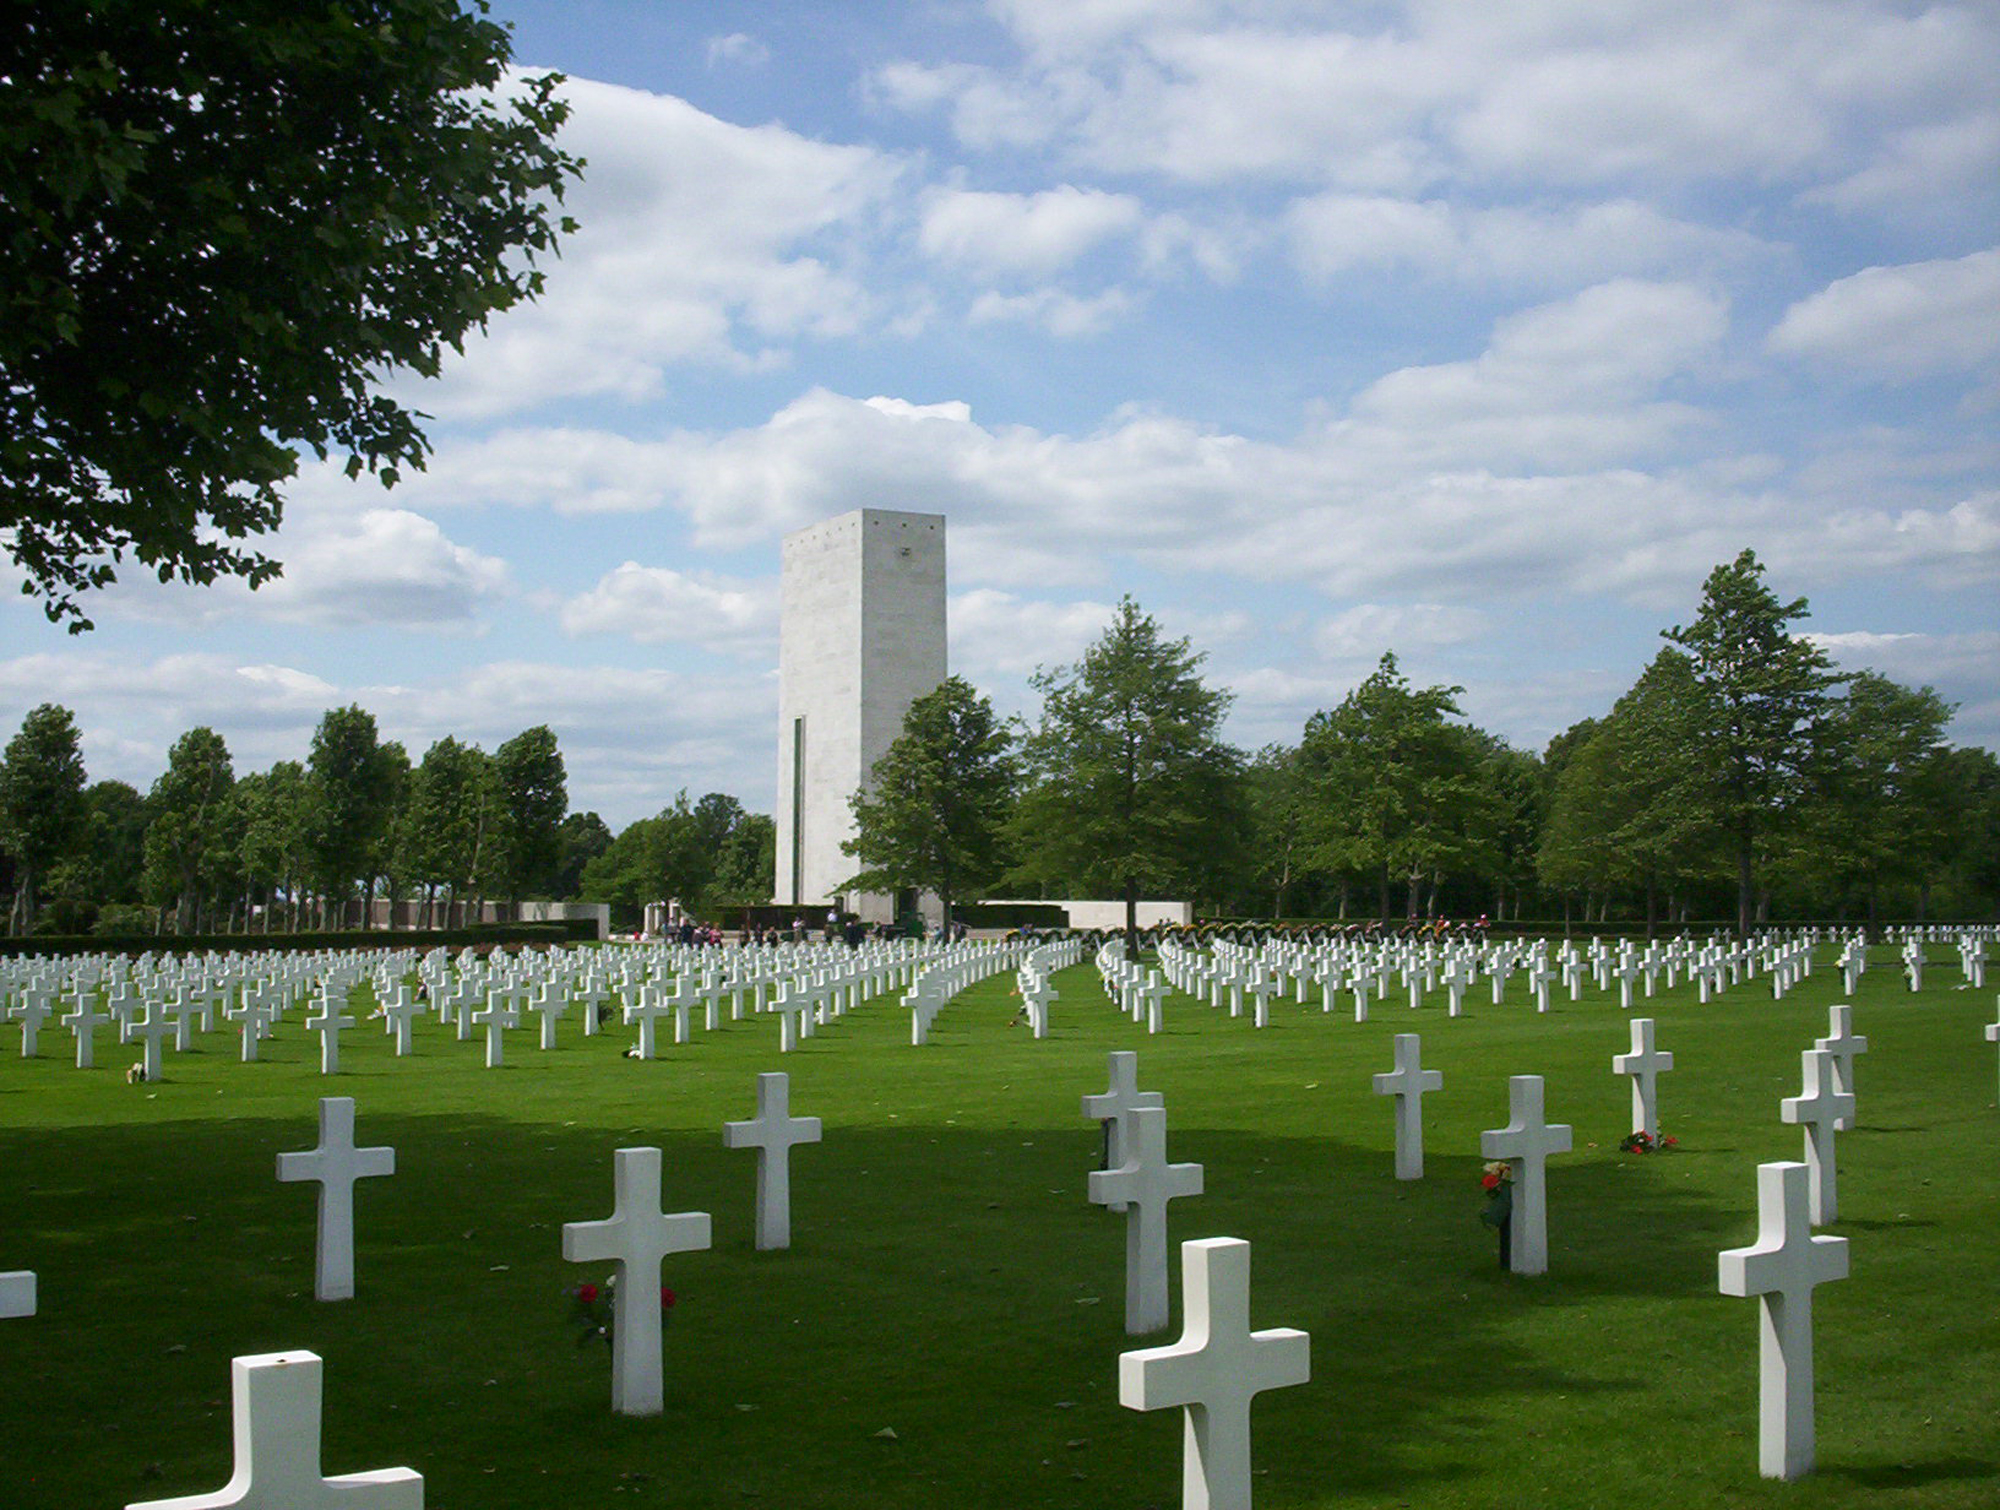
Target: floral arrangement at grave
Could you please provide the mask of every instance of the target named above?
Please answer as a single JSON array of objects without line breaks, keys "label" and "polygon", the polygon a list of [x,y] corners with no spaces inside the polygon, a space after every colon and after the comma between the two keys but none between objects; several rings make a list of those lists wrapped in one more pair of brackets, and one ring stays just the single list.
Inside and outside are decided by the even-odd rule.
[{"label": "floral arrangement at grave", "polygon": [[[593,1341],[601,1339],[608,1347],[613,1340],[617,1310],[617,1278],[615,1274],[607,1276],[602,1286],[585,1282],[567,1288],[562,1292],[571,1302],[570,1324],[578,1331],[578,1348],[586,1347]],[[669,1326],[677,1301],[676,1293],[671,1287],[661,1286],[659,1292],[662,1328]]]},{"label": "floral arrangement at grave", "polygon": [[1663,1132],[1656,1137],[1640,1129],[1627,1135],[1618,1145],[1621,1152],[1639,1154],[1668,1151],[1679,1146],[1679,1139]]},{"label": "floral arrangement at grave", "polygon": [[1479,1182],[1488,1199],[1479,1219],[1488,1226],[1502,1227],[1511,1219],[1513,1198],[1514,1163],[1510,1160],[1497,1160],[1484,1163]]}]

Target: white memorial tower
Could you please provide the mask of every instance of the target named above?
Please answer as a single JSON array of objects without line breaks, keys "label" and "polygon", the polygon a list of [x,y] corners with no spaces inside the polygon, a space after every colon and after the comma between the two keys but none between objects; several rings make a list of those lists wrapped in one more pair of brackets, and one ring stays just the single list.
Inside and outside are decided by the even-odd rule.
[{"label": "white memorial tower", "polygon": [[840,847],[854,832],[849,801],[900,732],[907,707],[946,678],[946,579],[944,516],[864,508],[787,535],[782,552],[778,778],[776,796],[776,903],[821,909],[841,904],[870,921],[893,921],[894,897],[835,894],[835,888],[861,866]]}]

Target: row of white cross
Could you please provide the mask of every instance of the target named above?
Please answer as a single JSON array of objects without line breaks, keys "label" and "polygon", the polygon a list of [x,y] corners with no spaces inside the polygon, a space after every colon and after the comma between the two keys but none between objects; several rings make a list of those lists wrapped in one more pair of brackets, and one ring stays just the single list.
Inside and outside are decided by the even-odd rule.
[{"label": "row of white cross", "polygon": [[[528,1011],[540,1017],[540,1049],[555,1048],[557,1024],[572,1007],[580,1008],[586,1037],[599,1032],[601,1011],[612,1003],[637,1034],[633,1057],[656,1058],[660,1020],[670,1020],[675,1043],[690,1042],[692,1009],[702,1007],[706,1031],[719,1027],[721,1000],[728,998],[731,1020],[741,1020],[747,1000],[753,1013],[778,1016],[782,1053],[866,998],[907,986],[919,1043],[937,1009],[966,986],[1019,963],[1029,946],[1020,943],[891,941],[860,947],[790,944],[742,948],[551,951],[492,963],[467,951],[455,963],[442,951],[310,956],[305,963],[273,956],[215,958],[163,969],[133,968],[100,956],[65,969],[44,961],[0,994],[0,1021],[19,1022],[24,1056],[39,1053],[38,1032],[59,1001],[70,1009],[60,1020],[75,1035],[77,1067],[94,1067],[96,1030],[115,1025],[120,1042],[141,1044],[139,1071],[148,1081],[162,1078],[167,1043],[189,1052],[195,1031],[212,1032],[218,1012],[239,1030],[246,1063],[289,1010],[306,1003],[305,1029],[319,1035],[322,1074],[338,1074],[342,1033],[360,1026],[350,1009],[351,993],[371,974],[379,1017],[399,1057],[413,1052],[412,1022],[432,1010],[464,1040],[483,1032],[487,1067],[502,1066],[506,1036]],[[1067,964],[1077,945],[1059,945]]]}]

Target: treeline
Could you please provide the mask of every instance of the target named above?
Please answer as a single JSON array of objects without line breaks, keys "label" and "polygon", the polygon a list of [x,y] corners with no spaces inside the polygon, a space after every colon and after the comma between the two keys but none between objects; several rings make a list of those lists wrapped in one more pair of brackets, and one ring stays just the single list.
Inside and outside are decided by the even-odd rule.
[{"label": "treeline", "polygon": [[1076,665],[1042,675],[1043,712],[1032,726],[1002,727],[983,698],[956,678],[912,708],[904,733],[856,800],[858,880],[871,887],[922,886],[952,898],[999,894],[1192,897],[1205,915],[1610,921],[1732,919],[1746,929],[1771,918],[1986,917],[2000,909],[2000,765],[1991,751],[1946,743],[1952,708],[1928,688],[1909,688],[1872,673],[1838,676],[1819,647],[1790,630],[1807,603],[1779,601],[1750,551],[1710,573],[1696,618],[1662,632],[1666,645],[1609,713],[1568,728],[1536,755],[1464,721],[1457,686],[1412,686],[1392,653],[1336,707],[1312,715],[1297,742],[1242,755],[1218,738],[1228,698],[1200,681],[1201,657],[1126,600],[1108,632]]},{"label": "treeline", "polygon": [[569,812],[565,764],[553,731],[537,725],[489,751],[447,735],[413,764],[401,744],[380,739],[373,715],[353,705],[325,713],[305,759],[238,776],[225,741],[212,728],[196,727],[175,740],[164,771],[145,794],[123,781],[87,782],[77,724],[69,709],[47,703],[31,711],[0,759],[0,868],[10,933],[269,932],[362,926],[379,897],[406,903],[418,927],[449,927],[482,918],[490,901],[514,911],[524,899],[604,901],[631,908],[672,895],[697,906],[769,899],[772,882],[771,820],[744,813],[734,798],[712,793],[691,806],[684,792],[662,813],[615,836],[595,812]]}]

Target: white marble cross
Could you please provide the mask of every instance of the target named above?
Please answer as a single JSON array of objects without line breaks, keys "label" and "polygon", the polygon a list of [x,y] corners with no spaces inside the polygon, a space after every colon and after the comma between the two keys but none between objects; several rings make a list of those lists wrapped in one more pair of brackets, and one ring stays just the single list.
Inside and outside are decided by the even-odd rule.
[{"label": "white marble cross", "polygon": [[233,1473],[228,1483],[215,1493],[135,1503],[126,1510],[423,1510],[422,1476],[403,1467],[325,1478],[320,1469],[323,1361],[310,1351],[238,1356],[231,1365]]},{"label": "white marble cross", "polygon": [[1855,1107],[1854,1096],[1838,1093],[1833,1084],[1833,1056],[1822,1048],[1802,1051],[1802,1095],[1781,1100],[1781,1121],[1803,1126],[1812,1225],[1825,1225],[1837,1220],[1835,1131],[1843,1118],[1852,1118]]},{"label": "white marble cross", "polygon": [[1475,968],[1467,957],[1462,954],[1454,957],[1444,976],[1448,994],[1448,1016],[1457,1017],[1461,1015],[1463,996],[1475,977]]},{"label": "white marble cross", "polygon": [[1654,1048],[1654,1019],[1637,1018],[1630,1021],[1631,1049],[1629,1053],[1614,1056],[1612,1064],[1615,1073],[1627,1075],[1632,1078],[1632,1111],[1633,1131],[1645,1133],[1648,1137],[1657,1140],[1659,1133],[1656,1099],[1656,1076],[1673,1069],[1674,1055]]},{"label": "white marble cross", "polygon": [[73,1033],[76,1046],[76,1068],[87,1069],[94,1067],[94,1030],[99,1026],[109,1024],[113,1019],[110,1014],[98,1011],[95,988],[79,988],[72,1010],[60,1019],[61,1024]]},{"label": "white marble cross", "polygon": [[0,1271],[0,1319],[22,1318],[34,1315],[37,1308],[37,1278],[33,1271]]},{"label": "white marble cross", "polygon": [[[1109,1083],[1106,1092],[1086,1095],[1081,1100],[1082,1116],[1108,1124],[1106,1135],[1105,1168],[1115,1170],[1129,1161],[1132,1129],[1130,1115],[1135,1109],[1163,1107],[1163,1098],[1160,1092],[1140,1092],[1136,1086],[1136,1051],[1113,1051],[1107,1054]],[[1105,1202],[1110,1211],[1122,1212],[1126,1209],[1123,1201]]]},{"label": "white marble cross", "polygon": [[174,1030],[161,1001],[150,997],[143,1000],[141,1013],[128,1019],[121,1025],[120,1042],[128,1042],[135,1038],[143,1040],[143,1072],[148,1083],[158,1081],[163,1074],[163,1039]]},{"label": "white marble cross", "polygon": [[1086,1181],[1090,1201],[1098,1204],[1125,1203],[1127,1208],[1126,1329],[1129,1335],[1142,1335],[1163,1329],[1169,1324],[1167,1205],[1171,1199],[1203,1193],[1203,1167],[1196,1163],[1170,1164],[1166,1161],[1166,1111],[1162,1108],[1139,1107],[1130,1112],[1131,1126],[1126,1163],[1116,1169],[1090,1172]]},{"label": "white marble cross", "polygon": [[2000,1045],[2000,1019],[1995,1022],[1985,1025],[1984,1034],[1987,1041]]},{"label": "white marble cross", "polygon": [[674,1025],[673,1041],[678,1045],[691,1042],[690,1010],[699,998],[697,985],[692,972],[689,968],[677,976],[667,1000],[672,1009]]},{"label": "white marble cross", "polygon": [[1157,1035],[1163,1031],[1162,1002],[1169,988],[1161,979],[1158,971],[1148,969],[1144,982],[1134,986],[1135,999],[1143,1012],[1148,1035]]},{"label": "white marble cross", "polygon": [[1310,1379],[1309,1334],[1289,1327],[1249,1331],[1250,1244],[1235,1238],[1213,1238],[1182,1243],[1184,1327],[1180,1341],[1168,1346],[1124,1353],[1119,1360],[1119,1403],[1140,1412],[1179,1407],[1184,1410],[1183,1510],[1250,1510],[1252,1499],[1250,1408],[1255,1395],[1267,1390],[1302,1384]]},{"label": "white marble cross", "polygon": [[1531,963],[1528,970],[1528,982],[1535,995],[1538,1014],[1546,1014],[1549,1010],[1549,987],[1557,977],[1557,972],[1543,957],[1537,956]]},{"label": "white marble cross", "polygon": [[21,1055],[25,1058],[38,1057],[39,1047],[38,1042],[40,1025],[52,1015],[50,1003],[53,993],[46,989],[31,986],[24,990],[20,1004],[13,1011],[21,1031]]},{"label": "white marble cross", "polygon": [[544,981],[529,1002],[529,1010],[539,1015],[539,1048],[548,1051],[557,1048],[556,1027],[571,1003],[566,985],[555,981]]},{"label": "white marble cross", "polygon": [[648,1061],[655,1057],[656,1019],[671,1010],[655,984],[648,982],[639,986],[634,993],[625,997],[622,1016],[625,1024],[638,1023],[637,1057]]},{"label": "white marble cross", "polygon": [[394,1149],[389,1147],[357,1148],[354,1142],[355,1101],[348,1097],[326,1097],[319,1104],[320,1143],[314,1150],[278,1153],[276,1178],[281,1182],[317,1181],[319,1185],[315,1295],[320,1301],[348,1300],[354,1296],[354,1246],[353,1185],[357,1179],[392,1175],[395,1167]]},{"label": "white marble cross", "polygon": [[779,1071],[757,1075],[756,1116],[750,1121],[725,1123],[723,1132],[725,1148],[757,1148],[755,1247],[759,1250],[788,1249],[790,1245],[789,1152],[793,1145],[820,1142],[823,1127],[819,1117],[790,1117],[788,1075]]},{"label": "white marble cross", "polygon": [[397,1057],[409,1057],[413,1044],[412,1033],[414,1020],[425,1013],[426,1003],[412,994],[404,983],[399,982],[396,991],[379,1002],[389,1032],[393,1035],[394,1053]]},{"label": "white marble cross", "polygon": [[663,1407],[662,1333],[658,1295],[661,1262],[671,1253],[709,1249],[711,1242],[711,1217],[706,1213],[663,1213],[660,1208],[662,1153],[658,1147],[616,1149],[614,1159],[615,1205],[611,1219],[563,1224],[563,1257],[570,1262],[615,1261],[617,1281],[612,1341],[613,1355],[612,1407],[615,1413],[639,1416],[659,1414]]},{"label": "white marble cross", "polygon": [[599,1006],[608,999],[610,994],[601,978],[593,975],[586,979],[581,988],[572,993],[571,1000],[582,1007],[585,1037],[596,1036],[599,1029]]},{"label": "white marble cross", "polygon": [[322,1042],[322,1075],[339,1073],[339,1036],[341,1029],[356,1027],[356,1019],[344,1013],[345,991],[329,990],[317,1003],[314,1015],[308,1015],[304,1024],[307,1030],[320,1033]]},{"label": "white marble cross", "polygon": [[1510,1078],[1510,1122],[1506,1128],[1481,1132],[1482,1156],[1488,1159],[1509,1159],[1517,1162],[1509,1237],[1509,1269],[1522,1275],[1540,1275],[1547,1270],[1546,1194],[1545,1165],[1549,1154],[1567,1152],[1572,1148],[1572,1130],[1568,1125],[1544,1124],[1544,1082],[1541,1076],[1514,1076]]},{"label": "white marble cross", "polygon": [[1421,1098],[1427,1092],[1442,1089],[1442,1073],[1421,1068],[1419,1034],[1397,1034],[1394,1038],[1395,1071],[1373,1075],[1374,1093],[1396,1098],[1395,1147],[1395,1173],[1398,1180],[1417,1180],[1423,1178],[1423,1132]]},{"label": "white marble cross", "polygon": [[[1829,1009],[1829,1035],[1815,1040],[1814,1048],[1828,1052],[1832,1056],[1833,1086],[1836,1092],[1852,1096],[1854,1092],[1854,1058],[1870,1048],[1867,1038],[1852,1033],[1852,1006],[1848,1004],[1830,1004]],[[1855,1123],[1851,1113],[1838,1118],[1835,1125],[1839,1131],[1851,1130]]]},{"label": "white marble cross", "polygon": [[1725,1295],[1760,1298],[1759,1461],[1762,1476],[1790,1480],[1810,1472],[1814,1465],[1814,1408],[1812,1292],[1815,1285],[1849,1276],[1848,1240],[1809,1234],[1807,1167],[1798,1163],[1776,1162],[1758,1165],[1759,1234],[1756,1244],[1718,1254],[1718,1288]]},{"label": "white marble cross", "polygon": [[512,993],[503,989],[496,989],[488,994],[485,1004],[473,1010],[469,1015],[469,1022],[484,1029],[486,1037],[485,1065],[487,1069],[501,1068],[504,1063],[504,1032],[515,1024],[516,1020],[512,1004]]}]

